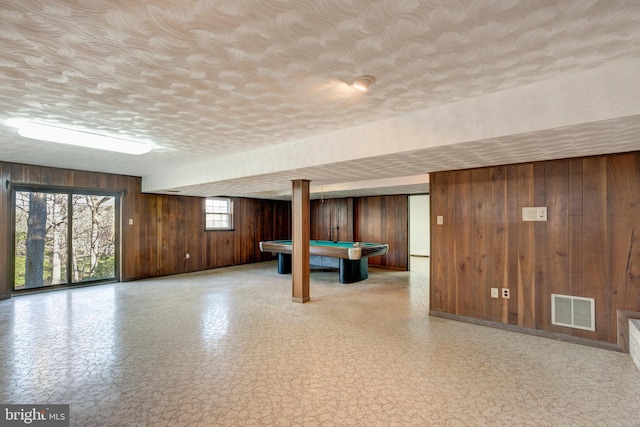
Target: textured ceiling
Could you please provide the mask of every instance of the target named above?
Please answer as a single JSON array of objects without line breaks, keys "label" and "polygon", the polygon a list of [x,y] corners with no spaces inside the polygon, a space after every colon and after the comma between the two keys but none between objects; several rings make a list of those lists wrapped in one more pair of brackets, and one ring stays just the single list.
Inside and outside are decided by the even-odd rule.
[{"label": "textured ceiling", "polygon": [[[224,170],[226,157],[241,156],[257,166],[271,157],[262,155],[275,147],[348,129],[513,90],[640,58],[640,3],[636,0],[519,1],[390,0],[202,1],[0,0],[0,119],[28,117],[154,140],[157,148],[139,157],[49,144],[19,137],[13,128],[0,126],[0,161],[6,161],[134,175],[153,183],[156,176],[183,178],[191,166],[214,160]],[[569,120],[569,111],[558,111],[558,117],[568,118],[547,129],[532,128],[532,132],[407,149],[391,135],[374,143],[398,150],[379,156],[362,149],[359,157],[308,166],[292,154],[287,166],[265,173],[227,171],[226,178],[195,176],[180,186],[148,185],[149,191],[199,195],[230,195],[272,198],[288,198],[289,180],[305,178],[334,189],[326,196],[427,192],[427,180],[392,180],[442,170],[640,149],[638,111],[623,111],[584,124]],[[344,83],[361,73],[374,75],[377,81],[367,93],[359,93]],[[354,133],[339,144],[367,144]],[[419,115],[414,124],[418,132],[422,123]],[[457,130],[453,119],[448,133]]]}]

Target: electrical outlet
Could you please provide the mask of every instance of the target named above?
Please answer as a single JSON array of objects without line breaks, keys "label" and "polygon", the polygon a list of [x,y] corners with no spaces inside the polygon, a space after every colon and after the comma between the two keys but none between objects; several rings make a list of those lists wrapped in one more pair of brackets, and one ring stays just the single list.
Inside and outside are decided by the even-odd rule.
[{"label": "electrical outlet", "polygon": [[502,298],[509,299],[510,297],[510,289],[508,288],[502,288]]},{"label": "electrical outlet", "polygon": [[491,298],[499,298],[499,289],[497,288],[491,288]]}]

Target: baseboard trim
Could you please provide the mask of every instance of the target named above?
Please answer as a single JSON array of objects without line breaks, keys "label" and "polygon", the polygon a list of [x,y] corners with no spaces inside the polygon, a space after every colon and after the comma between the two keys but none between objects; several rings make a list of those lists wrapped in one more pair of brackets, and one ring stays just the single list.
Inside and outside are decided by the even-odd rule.
[{"label": "baseboard trim", "polygon": [[429,313],[430,316],[436,317],[484,326],[515,332],[576,344],[619,352],[625,352],[623,348],[616,344],[561,334],[513,325],[511,325],[464,316],[450,314],[431,310]]}]

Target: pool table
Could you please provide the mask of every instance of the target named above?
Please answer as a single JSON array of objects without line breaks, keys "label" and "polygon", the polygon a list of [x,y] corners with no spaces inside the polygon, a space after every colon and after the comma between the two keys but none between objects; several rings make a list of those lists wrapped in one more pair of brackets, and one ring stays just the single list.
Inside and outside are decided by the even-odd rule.
[{"label": "pool table", "polygon": [[[339,279],[340,283],[351,283],[363,280],[368,278],[368,257],[383,255],[387,253],[389,248],[388,244],[371,243],[363,242],[351,242],[316,240],[310,240],[310,256],[316,256],[336,258],[339,260]],[[270,252],[278,255],[278,274],[287,274],[291,273],[291,268],[292,240],[275,240],[273,241],[261,241],[259,244],[261,252]]]}]

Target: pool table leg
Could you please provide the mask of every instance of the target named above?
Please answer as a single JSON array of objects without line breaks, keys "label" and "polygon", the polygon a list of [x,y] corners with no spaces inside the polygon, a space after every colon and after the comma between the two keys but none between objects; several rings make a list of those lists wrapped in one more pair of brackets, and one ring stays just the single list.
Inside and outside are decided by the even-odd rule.
[{"label": "pool table leg", "polygon": [[[358,260],[339,259],[339,282],[345,284],[357,282],[368,278],[368,258],[363,258]],[[290,254],[278,253],[278,274],[292,274],[292,255]]]},{"label": "pool table leg", "polygon": [[278,273],[281,274],[291,274],[292,272],[292,255],[290,254],[278,253]]},{"label": "pool table leg", "polygon": [[340,259],[339,266],[339,279],[340,283],[352,283],[360,281],[368,278],[368,258],[362,258],[359,260],[354,260]]}]

